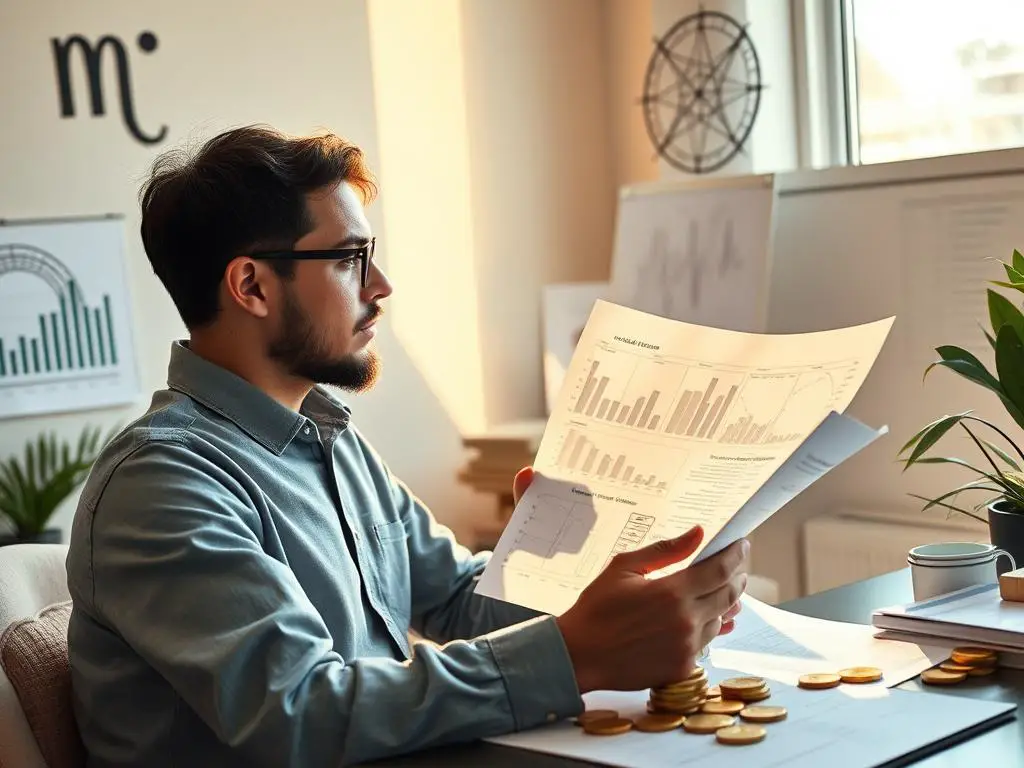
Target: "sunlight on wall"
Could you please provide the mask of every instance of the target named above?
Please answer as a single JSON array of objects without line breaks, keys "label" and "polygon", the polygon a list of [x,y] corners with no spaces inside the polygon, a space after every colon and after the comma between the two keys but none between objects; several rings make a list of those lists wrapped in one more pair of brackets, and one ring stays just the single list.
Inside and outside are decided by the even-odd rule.
[{"label": "sunlight on wall", "polygon": [[482,430],[485,421],[483,381],[477,306],[477,290],[471,210],[471,197],[460,0],[432,0],[428,3],[411,3],[406,0],[368,0],[368,11],[379,151],[383,166],[378,171],[387,243],[381,244],[396,294],[389,311],[397,338],[461,431]]}]

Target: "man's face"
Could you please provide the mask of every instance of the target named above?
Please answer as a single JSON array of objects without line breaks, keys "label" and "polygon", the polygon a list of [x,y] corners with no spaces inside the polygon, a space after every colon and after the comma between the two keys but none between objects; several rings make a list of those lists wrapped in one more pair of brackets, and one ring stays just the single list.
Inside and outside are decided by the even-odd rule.
[{"label": "man's face", "polygon": [[[371,343],[375,333],[374,322],[382,312],[379,302],[392,293],[392,287],[382,272],[372,262],[365,286],[361,286],[361,260],[356,258],[333,260],[296,260],[293,278],[282,280],[283,299],[275,335],[268,345],[268,355],[280,363],[292,375],[318,383],[335,385],[353,391],[362,391],[372,386],[379,372],[379,360]],[[351,186],[343,182],[337,188],[307,196],[307,205],[315,228],[296,242],[295,251],[355,247],[368,243],[372,234],[359,197]]]}]

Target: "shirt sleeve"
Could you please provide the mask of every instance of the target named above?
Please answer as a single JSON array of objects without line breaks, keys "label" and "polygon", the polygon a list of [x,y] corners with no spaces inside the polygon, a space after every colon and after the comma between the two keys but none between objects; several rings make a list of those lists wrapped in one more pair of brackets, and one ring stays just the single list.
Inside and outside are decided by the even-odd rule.
[{"label": "shirt sleeve", "polygon": [[[566,653],[560,632],[551,617],[537,617],[509,628],[439,647],[420,643],[412,659],[342,658],[335,651],[330,632],[287,565],[267,555],[261,547],[260,501],[229,468],[219,465],[206,445],[181,441],[144,442],[115,470],[94,509],[91,550],[93,595],[91,609],[167,682],[213,731],[251,766],[337,767],[428,747],[505,733],[577,713],[582,705],[574,682],[566,681]],[[448,574],[462,576],[461,565]]]}]

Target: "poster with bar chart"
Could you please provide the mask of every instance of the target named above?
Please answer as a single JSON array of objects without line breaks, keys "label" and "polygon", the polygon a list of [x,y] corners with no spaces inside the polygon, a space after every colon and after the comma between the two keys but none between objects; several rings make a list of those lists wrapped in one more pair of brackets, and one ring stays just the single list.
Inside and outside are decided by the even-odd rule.
[{"label": "poster with bar chart", "polygon": [[112,217],[9,223],[0,226],[0,417],[97,408],[130,402],[140,394],[130,322],[130,305],[125,268],[123,219]]}]

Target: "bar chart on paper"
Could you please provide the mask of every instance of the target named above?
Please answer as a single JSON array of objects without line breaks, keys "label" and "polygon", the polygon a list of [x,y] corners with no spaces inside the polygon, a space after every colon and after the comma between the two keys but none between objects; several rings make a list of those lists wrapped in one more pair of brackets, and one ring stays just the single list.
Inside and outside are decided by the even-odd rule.
[{"label": "bar chart on paper", "polygon": [[[735,445],[768,445],[799,440],[818,422],[808,423],[808,414],[822,414],[838,401],[859,367],[857,361],[848,360],[767,372],[734,366],[712,366],[603,345],[590,359],[581,380],[573,383],[569,408],[571,418],[610,425],[616,430]],[[565,461],[579,460],[585,464],[590,451],[582,450],[578,453],[570,452]],[[587,473],[592,469],[573,467]]]},{"label": "bar chart on paper", "polygon": [[37,413],[114,404],[128,401],[137,394],[138,385],[130,328],[120,220],[100,219],[4,225],[0,229],[0,415]]},{"label": "bar chart on paper", "polygon": [[637,492],[657,496],[664,496],[686,462],[687,454],[682,450],[665,450],[664,446],[653,444],[637,439],[625,438],[603,431],[580,428],[569,428],[557,449],[555,463],[563,475],[583,480],[590,479]]}]

